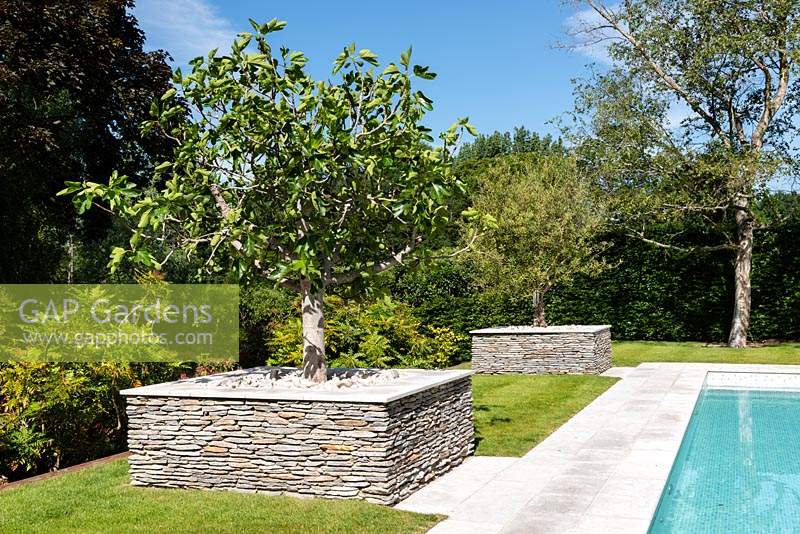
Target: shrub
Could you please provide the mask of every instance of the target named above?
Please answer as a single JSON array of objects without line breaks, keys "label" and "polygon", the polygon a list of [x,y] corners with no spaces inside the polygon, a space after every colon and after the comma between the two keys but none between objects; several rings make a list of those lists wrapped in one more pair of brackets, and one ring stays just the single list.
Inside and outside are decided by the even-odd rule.
[{"label": "shrub", "polygon": [[119,393],[120,389],[175,379],[185,373],[194,373],[194,364],[123,363],[49,364],[30,362],[0,363],[0,475],[15,479],[79,463],[124,450],[126,442],[125,408]]},{"label": "shrub", "polygon": [[427,264],[415,270],[399,270],[394,278],[387,282],[387,288],[394,297],[412,306],[411,311],[414,317],[429,328],[444,328],[458,334],[455,342],[457,346],[456,361],[466,361],[470,359],[471,342],[468,331],[479,328],[528,323],[534,312],[531,299],[509,297],[496,292],[484,293],[479,290],[473,277],[474,269],[471,261],[460,259],[451,259]]},{"label": "shrub", "polygon": [[255,284],[240,289],[240,337],[239,341],[240,353],[240,365],[245,368],[263,365],[270,358],[269,347],[273,329],[277,326],[286,322],[291,317],[296,315],[295,302],[297,298],[286,290],[274,288],[274,284]]},{"label": "shrub", "polygon": [[[333,367],[365,367],[376,368],[399,367],[440,368],[457,363],[460,349],[463,343],[468,341],[463,335],[443,327],[425,327],[413,314],[410,306],[387,297],[373,301],[346,301],[336,296],[330,296],[325,300],[326,312],[325,334],[327,357]],[[298,365],[302,360],[302,327],[300,319],[295,316],[272,330],[269,342],[267,363],[271,365]]]}]

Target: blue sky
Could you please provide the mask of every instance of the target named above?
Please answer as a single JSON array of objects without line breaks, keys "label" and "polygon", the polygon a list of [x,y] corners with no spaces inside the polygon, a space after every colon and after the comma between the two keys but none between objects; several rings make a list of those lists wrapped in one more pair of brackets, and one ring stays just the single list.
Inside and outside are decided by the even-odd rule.
[{"label": "blue sky", "polygon": [[435,81],[420,81],[418,87],[434,100],[434,110],[425,122],[436,132],[443,130],[459,117],[468,116],[481,132],[504,131],[521,124],[541,133],[557,133],[557,127],[547,122],[572,108],[572,78],[587,75],[586,65],[604,57],[601,50],[570,51],[558,48],[558,43],[566,40],[564,32],[585,14],[557,0],[513,1],[426,1],[408,0],[401,2],[307,0],[303,2],[196,0],[138,0],[134,12],[147,36],[147,48],[168,50],[178,65],[215,47],[226,48],[239,31],[249,31],[248,17],[264,22],[275,17],[289,22],[287,28],[275,36],[277,44],[304,51],[310,59],[310,71],[316,77],[327,77],[333,59],[347,43],[354,42],[360,48],[368,48],[379,55],[382,62],[397,61],[401,51],[413,44],[413,62],[430,66],[439,75]]}]

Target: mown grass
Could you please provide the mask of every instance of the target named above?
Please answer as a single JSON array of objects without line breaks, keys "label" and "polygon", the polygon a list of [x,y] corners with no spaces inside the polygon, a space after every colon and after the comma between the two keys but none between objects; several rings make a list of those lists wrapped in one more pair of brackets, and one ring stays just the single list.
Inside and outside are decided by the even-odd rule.
[{"label": "mown grass", "polygon": [[441,519],[437,516],[417,514],[354,500],[299,499],[232,492],[191,490],[140,488],[128,485],[128,465],[125,459],[12,489],[0,491],[0,533],[106,533],[113,532],[144,533],[189,532],[241,534],[246,533],[393,533],[413,534],[425,532]]},{"label": "mown grass", "polygon": [[613,362],[615,366],[636,366],[644,362],[685,362],[755,364],[800,364],[800,343],[783,343],[765,346],[756,346],[743,349],[733,349],[717,345],[710,345],[698,342],[660,342],[638,341],[618,341],[613,343]]},{"label": "mown grass", "polygon": [[617,379],[608,377],[564,375],[547,376],[541,375],[475,375],[473,379],[474,408],[477,444],[476,454],[490,456],[522,456],[612,385]]}]

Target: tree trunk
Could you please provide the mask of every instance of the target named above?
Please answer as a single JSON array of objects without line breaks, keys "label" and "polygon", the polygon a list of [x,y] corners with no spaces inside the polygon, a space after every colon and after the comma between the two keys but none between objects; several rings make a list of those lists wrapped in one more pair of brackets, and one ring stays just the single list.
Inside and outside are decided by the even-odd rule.
[{"label": "tree trunk", "polygon": [[302,306],[303,354],[303,377],[318,383],[326,381],[327,375],[325,356],[323,323],[323,307],[324,289],[313,289],[309,280],[302,280],[301,284]]},{"label": "tree trunk", "polygon": [[737,234],[738,247],[736,253],[734,269],[735,285],[734,308],[728,345],[733,348],[743,348],[747,346],[747,334],[749,326],[751,306],[751,280],[753,237],[753,223],[749,208],[749,200],[744,194],[740,194],[735,198]]},{"label": "tree trunk", "polygon": [[533,326],[538,327],[546,327],[547,325],[545,314],[545,306],[544,297],[546,290],[543,291],[537,290],[533,292],[533,305],[534,309]]}]

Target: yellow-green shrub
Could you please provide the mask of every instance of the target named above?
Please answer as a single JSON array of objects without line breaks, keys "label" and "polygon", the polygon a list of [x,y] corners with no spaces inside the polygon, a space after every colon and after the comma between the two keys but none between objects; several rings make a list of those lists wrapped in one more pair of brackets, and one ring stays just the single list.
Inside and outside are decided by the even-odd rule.
[{"label": "yellow-green shrub", "polygon": [[[369,302],[347,301],[335,296],[328,296],[325,301],[326,311],[325,333],[327,358],[332,367],[366,367],[375,368],[398,367],[441,368],[457,363],[459,344],[463,343],[465,336],[444,327],[425,327],[412,313],[412,309],[408,305],[386,298]],[[267,364],[300,366],[302,360],[301,321],[294,317],[273,329],[268,343],[270,355]]]}]

